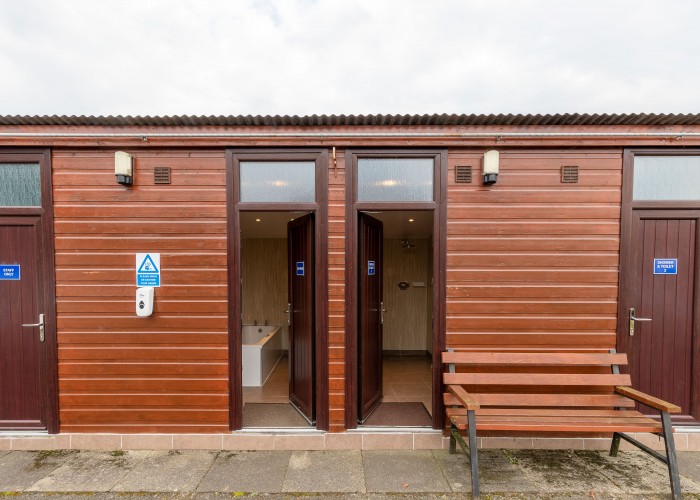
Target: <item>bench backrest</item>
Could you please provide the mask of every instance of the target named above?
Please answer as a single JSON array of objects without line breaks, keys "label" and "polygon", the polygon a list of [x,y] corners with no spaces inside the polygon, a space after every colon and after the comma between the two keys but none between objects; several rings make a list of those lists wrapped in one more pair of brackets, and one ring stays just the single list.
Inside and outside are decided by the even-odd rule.
[{"label": "bench backrest", "polygon": [[[614,386],[631,386],[630,374],[619,374],[618,366],[627,364],[626,354],[582,352],[517,353],[499,352],[464,352],[456,351],[442,353],[443,364],[449,368],[443,375],[443,381],[446,385],[455,384],[464,386],[469,393],[477,395],[481,407],[571,407],[592,408],[633,407],[635,402],[614,393]],[[452,395],[445,394],[446,405],[457,404]]]}]

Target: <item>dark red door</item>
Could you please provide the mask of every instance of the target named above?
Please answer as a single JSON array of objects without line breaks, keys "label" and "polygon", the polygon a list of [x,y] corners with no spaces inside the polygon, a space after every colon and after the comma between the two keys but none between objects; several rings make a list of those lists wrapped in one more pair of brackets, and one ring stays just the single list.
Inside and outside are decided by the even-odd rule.
[{"label": "dark red door", "polygon": [[315,356],[314,263],[314,224],[313,213],[288,222],[289,284],[290,323],[289,328],[289,400],[311,423],[315,423]]},{"label": "dark red door", "polygon": [[42,429],[47,428],[42,407],[41,362],[41,344],[39,327],[23,327],[23,324],[37,324],[42,313],[41,294],[42,287],[40,268],[41,218],[37,216],[0,217],[0,429],[7,430]]},{"label": "dark red door", "polygon": [[358,340],[359,392],[358,419],[361,424],[366,420],[382,401],[382,333],[383,313],[382,258],[383,222],[362,213],[359,218],[359,325]]},{"label": "dark red door", "polygon": [[[637,389],[678,405],[682,408],[682,414],[673,420],[677,423],[693,423],[700,420],[700,386],[698,322],[696,315],[698,310],[697,277],[698,219],[700,212],[674,216],[670,211],[648,210],[634,210],[632,216],[632,242],[630,256],[626,259],[623,255],[623,272],[631,272],[631,291],[626,310],[622,311],[618,345],[628,353],[633,385]],[[651,415],[659,413],[643,405],[640,410]],[[632,309],[637,320],[631,321]]]}]

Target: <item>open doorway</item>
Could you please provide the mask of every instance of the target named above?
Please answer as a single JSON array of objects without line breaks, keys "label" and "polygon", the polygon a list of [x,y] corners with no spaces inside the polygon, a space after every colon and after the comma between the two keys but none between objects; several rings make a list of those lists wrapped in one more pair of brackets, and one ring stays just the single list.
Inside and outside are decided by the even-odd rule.
[{"label": "open doorway", "polygon": [[315,354],[314,217],[314,213],[281,211],[277,212],[240,212],[241,310],[241,345],[243,400],[242,424],[244,428],[300,428],[313,426],[315,419]]},{"label": "open doorway", "polygon": [[433,211],[361,211],[358,216],[358,393],[358,424],[371,427],[427,427],[432,425],[432,392],[433,376],[432,367],[433,331]]}]

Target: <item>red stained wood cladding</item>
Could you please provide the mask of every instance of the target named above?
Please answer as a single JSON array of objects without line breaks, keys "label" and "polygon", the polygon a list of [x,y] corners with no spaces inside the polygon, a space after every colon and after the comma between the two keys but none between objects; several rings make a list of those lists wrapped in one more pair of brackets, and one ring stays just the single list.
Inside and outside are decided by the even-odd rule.
[{"label": "red stained wood cladding", "polygon": [[[228,348],[226,240],[226,169],[223,149],[219,151],[173,150],[130,151],[135,157],[135,180],[132,189],[117,185],[114,176],[114,151],[55,150],[52,158],[55,212],[60,421],[62,432],[226,432],[228,428]],[[157,289],[153,317],[137,319],[134,310],[136,252],[161,252],[162,286]],[[154,167],[171,167],[171,185],[154,185]]]},{"label": "red stained wood cladding", "polygon": [[345,409],[345,375],[344,364],[345,330],[345,221],[346,216],[345,197],[345,150],[337,149],[336,154],[336,165],[333,169],[333,159],[330,157],[331,167],[328,177],[329,185],[329,204],[328,208],[329,224],[328,288],[329,292],[329,351],[330,355],[329,372],[329,428],[331,432],[344,431]]},{"label": "red stained wood cladding", "polygon": [[[553,350],[569,349],[601,350],[615,347],[616,314],[618,290],[622,151],[617,149],[597,150],[501,150],[498,182],[490,187],[477,182],[466,184],[455,182],[455,168],[459,165],[472,165],[480,169],[483,151],[449,149],[447,245],[447,346],[457,348],[490,349]],[[561,184],[561,165],[578,165],[579,181],[575,184]]]}]

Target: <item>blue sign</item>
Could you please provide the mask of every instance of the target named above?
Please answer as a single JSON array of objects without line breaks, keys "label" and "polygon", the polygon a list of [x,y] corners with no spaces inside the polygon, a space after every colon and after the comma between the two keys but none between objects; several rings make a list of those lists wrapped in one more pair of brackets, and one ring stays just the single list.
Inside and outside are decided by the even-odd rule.
[{"label": "blue sign", "polygon": [[305,274],[305,265],[304,261],[299,261],[301,262],[296,262],[296,275],[299,276],[304,276]]},{"label": "blue sign", "polygon": [[662,274],[677,275],[677,259],[654,259],[654,274]]},{"label": "blue sign", "polygon": [[371,275],[375,275],[376,272],[375,261],[368,261],[368,275],[373,276]]},{"label": "blue sign", "polygon": [[140,287],[160,287],[160,253],[137,253],[136,258],[136,284]]},{"label": "blue sign", "polygon": [[8,265],[0,264],[0,280],[20,280],[20,276],[21,274],[20,265]]},{"label": "blue sign", "polygon": [[137,286],[142,287],[160,287],[160,274],[155,275],[137,274]]}]

